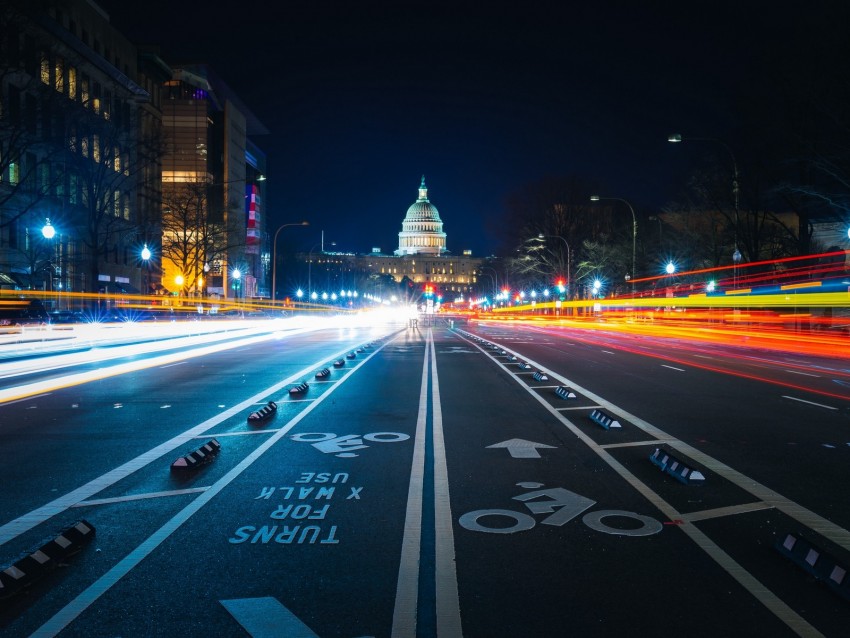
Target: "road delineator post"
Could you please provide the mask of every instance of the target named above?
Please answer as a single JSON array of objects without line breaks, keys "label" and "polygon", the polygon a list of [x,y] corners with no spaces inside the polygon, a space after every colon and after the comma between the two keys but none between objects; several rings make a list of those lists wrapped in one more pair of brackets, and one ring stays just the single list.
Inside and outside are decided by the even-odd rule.
[{"label": "road delineator post", "polygon": [[330,374],[330,370],[327,368],[323,368],[315,373],[315,378],[318,379],[323,379],[327,378]]},{"label": "road delineator post", "polygon": [[216,439],[211,439],[209,442],[185,456],[179,458],[174,461],[171,466],[171,470],[184,470],[196,468],[211,462],[219,453],[221,447],[219,443]]},{"label": "road delineator post", "polygon": [[341,359],[334,361],[333,366],[335,368],[340,368],[345,366],[345,360]]},{"label": "road delineator post", "polygon": [[266,406],[256,411],[250,413],[247,418],[248,422],[261,422],[269,419],[277,412],[277,405],[274,401],[269,401]]},{"label": "road delineator post", "polygon": [[0,569],[0,600],[15,594],[60,564],[68,557],[76,553],[95,536],[95,527],[85,520],[81,520],[61,530],[55,537],[43,543],[36,549],[25,554],[8,567]]},{"label": "road delineator post", "polygon": [[684,484],[703,484],[705,481],[705,476],[699,471],[695,470],[680,460],[661,448],[656,448],[649,457],[649,460],[660,469]]},{"label": "road delineator post", "polygon": [[305,381],[300,384],[289,389],[290,396],[293,396],[305,394],[308,391],[309,387],[308,383]]},{"label": "road delineator post", "polygon": [[571,399],[576,399],[577,397],[575,393],[569,388],[565,386],[560,386],[555,390],[555,394],[561,398],[566,400]]},{"label": "road delineator post", "polygon": [[590,419],[602,427],[607,430],[613,428],[620,428],[621,424],[612,417],[603,411],[598,409],[594,409],[589,416]]},{"label": "road delineator post", "polygon": [[348,359],[354,359],[356,358],[356,354],[355,352],[351,352],[346,355],[347,360]]},{"label": "road delineator post", "polygon": [[539,371],[534,373],[533,378],[536,381],[548,381],[548,377],[547,375]]},{"label": "road delineator post", "polygon": [[846,600],[850,602],[850,566],[846,563],[842,564],[825,550],[798,534],[788,533],[776,541],[774,549],[821,582],[825,584],[834,592]]}]

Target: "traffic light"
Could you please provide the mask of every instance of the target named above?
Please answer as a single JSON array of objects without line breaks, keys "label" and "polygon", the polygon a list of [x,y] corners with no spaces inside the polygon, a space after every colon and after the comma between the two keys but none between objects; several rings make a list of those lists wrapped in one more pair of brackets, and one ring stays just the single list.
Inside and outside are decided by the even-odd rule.
[{"label": "traffic light", "polygon": [[433,297],[434,293],[434,288],[432,284],[425,284],[424,289],[424,293],[426,297]]}]

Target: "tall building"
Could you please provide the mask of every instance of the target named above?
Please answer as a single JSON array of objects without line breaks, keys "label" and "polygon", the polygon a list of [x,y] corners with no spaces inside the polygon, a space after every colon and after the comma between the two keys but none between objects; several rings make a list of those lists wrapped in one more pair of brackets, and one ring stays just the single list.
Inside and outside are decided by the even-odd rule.
[{"label": "tall building", "polygon": [[91,0],[9,0],[0,7],[0,219],[0,287],[78,292],[136,292],[143,287],[143,265],[139,256],[145,237],[142,227],[151,220],[153,203],[158,199],[159,177],[157,145],[159,137],[159,93],[148,89],[160,84],[166,72],[162,62],[150,55],[140,61],[139,50],[110,24],[109,16]]},{"label": "tall building", "polygon": [[207,65],[187,65],[174,69],[173,77],[166,83],[163,99],[163,125],[167,140],[162,172],[163,188],[163,232],[162,236],[163,286],[173,292],[247,298],[259,296],[267,287],[268,262],[264,239],[267,235],[264,222],[265,154],[250,138],[269,132],[227,85]]},{"label": "tall building", "polygon": [[408,208],[405,218],[402,223],[402,230],[399,234],[399,247],[394,253],[401,256],[406,255],[423,254],[442,255],[446,250],[446,235],[443,231],[443,224],[436,207],[428,200],[428,192],[423,174],[417,200]]}]

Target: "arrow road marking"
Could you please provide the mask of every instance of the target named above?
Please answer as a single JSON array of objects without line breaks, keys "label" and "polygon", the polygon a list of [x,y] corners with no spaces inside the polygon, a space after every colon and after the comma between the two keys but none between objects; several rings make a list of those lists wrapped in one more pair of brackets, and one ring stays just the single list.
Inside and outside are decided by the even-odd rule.
[{"label": "arrow road marking", "polygon": [[487,446],[487,449],[500,448],[506,448],[513,458],[542,458],[538,452],[536,448],[543,448],[554,449],[554,446],[520,439],[513,439]]},{"label": "arrow road marking", "polygon": [[316,634],[274,597],[223,600],[219,601],[252,638],[319,638]]}]

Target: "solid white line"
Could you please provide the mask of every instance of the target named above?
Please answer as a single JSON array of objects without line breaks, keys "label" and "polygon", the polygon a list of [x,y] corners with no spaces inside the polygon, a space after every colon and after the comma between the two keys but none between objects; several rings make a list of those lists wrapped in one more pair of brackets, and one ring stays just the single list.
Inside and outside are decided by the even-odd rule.
[{"label": "solid white line", "polygon": [[[201,494],[144,541],[134,550],[60,610],[33,634],[39,638],[55,636],[148,556],[185,522],[231,483],[327,398],[352,374],[362,366],[358,366],[349,370],[340,380],[340,384],[331,388],[315,402],[307,406],[274,435],[259,446],[207,490]],[[380,346],[368,356],[366,360],[381,350]],[[240,405],[249,405],[257,398],[252,398]],[[279,389],[291,381],[273,386]]]},{"label": "solid white line", "polygon": [[601,350],[601,352],[614,355],[616,353],[611,351],[605,350]]},{"label": "solid white line", "polygon": [[453,530],[453,521],[450,505],[449,486],[438,377],[436,353],[430,328],[427,337],[432,344],[431,353],[431,368],[433,423],[434,477],[436,553],[435,562],[436,604],[437,635],[448,637],[463,636],[461,621],[456,569]]},{"label": "solid white line", "polygon": [[810,401],[790,396],[786,395],[782,395],[782,399],[783,398],[815,406],[820,407],[831,410],[838,410],[838,408],[831,406]]},{"label": "solid white line", "polygon": [[768,509],[772,509],[772,505],[762,502],[750,503],[693,512],[681,515],[681,520],[687,521],[692,523],[698,521],[706,520]]},{"label": "solid white line", "polygon": [[811,377],[820,378],[821,375],[820,375],[809,373],[802,372],[794,370],[786,369],[782,370],[788,373]]},{"label": "solid white line", "polygon": [[402,549],[398,575],[391,636],[395,638],[416,638],[419,570],[420,559],[425,453],[425,436],[427,417],[428,393],[428,354],[430,342],[426,341],[413,454],[402,543]]},{"label": "solid white line", "polygon": [[663,367],[671,369],[677,371],[683,372],[686,370],[676,367],[665,364],[661,364],[661,367]]},{"label": "solid white line", "polygon": [[8,401],[1,404],[3,405],[10,405],[18,403],[25,401],[28,401],[43,397],[48,396],[53,393],[49,392],[36,395],[28,396],[24,398]]},{"label": "solid white line", "polygon": [[181,361],[161,366],[161,368],[168,368],[180,365],[184,365],[188,362],[184,360],[185,361]]}]

